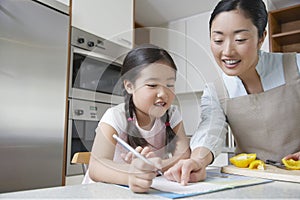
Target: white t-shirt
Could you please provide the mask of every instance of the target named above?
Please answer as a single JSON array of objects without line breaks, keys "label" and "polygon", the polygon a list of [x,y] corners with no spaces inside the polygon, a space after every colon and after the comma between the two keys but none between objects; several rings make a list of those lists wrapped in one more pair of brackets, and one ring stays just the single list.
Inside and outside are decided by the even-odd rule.
[{"label": "white t-shirt", "polygon": [[[208,83],[205,87],[203,94],[201,98],[201,121],[200,125],[197,130],[194,134],[191,140],[190,145],[192,150],[198,147],[205,147],[211,150],[214,155],[214,157],[218,156],[221,152],[228,128],[225,115],[221,106],[213,83]],[[267,91],[273,88],[281,86],[285,83],[282,59],[282,53],[271,53],[260,51],[258,65],[257,63],[256,69],[261,78],[262,84],[264,91]],[[230,98],[233,98],[241,96],[247,95],[247,92],[242,82],[239,77],[235,76],[229,76],[224,73],[223,72],[222,76],[224,83]],[[300,54],[296,54],[296,60],[297,64],[300,74]]]},{"label": "white t-shirt", "polygon": [[[139,127],[137,123],[135,122],[141,134],[152,146],[149,146],[154,153],[158,156],[163,157],[165,153],[165,123],[159,118],[157,118],[152,126],[151,130],[145,130]],[[104,114],[99,123],[97,129],[101,123],[106,123],[113,127],[117,132],[120,138],[127,142],[127,137],[126,128],[128,122],[125,113],[125,105],[126,104],[122,103],[118,105],[108,109]],[[182,120],[182,117],[177,106],[173,105],[169,108],[169,119],[170,127],[173,128],[177,126]],[[129,152],[117,142],[113,161],[117,162],[124,163],[124,161],[121,157],[121,153],[125,153]],[[82,183],[84,184],[89,183],[94,183],[89,176],[87,172]]]},{"label": "white t-shirt", "polygon": [[[136,121],[129,123],[135,123],[141,134],[147,141],[150,145],[151,151],[153,151],[157,156],[162,157],[164,156],[165,138],[166,134],[165,133],[165,123],[159,118],[157,118],[152,126],[151,130],[145,130],[139,127]],[[99,124],[103,122],[108,124],[114,128],[117,132],[120,138],[127,142],[127,136],[126,129],[128,121],[127,121],[125,113],[125,104],[123,103],[118,105],[107,110],[100,121]],[[172,129],[181,122],[182,118],[179,111],[177,106],[173,105],[169,108],[169,122]],[[117,143],[114,156],[114,161],[119,162],[124,162],[120,155],[123,153],[127,153],[128,151],[118,143]]]}]

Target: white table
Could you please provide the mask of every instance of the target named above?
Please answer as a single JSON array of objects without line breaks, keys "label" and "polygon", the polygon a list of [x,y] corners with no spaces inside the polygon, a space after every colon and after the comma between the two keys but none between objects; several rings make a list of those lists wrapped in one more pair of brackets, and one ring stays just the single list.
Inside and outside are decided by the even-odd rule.
[{"label": "white table", "polygon": [[[35,199],[50,198],[48,199],[61,198],[84,198],[89,199],[93,198],[104,199],[167,199],[156,195],[146,194],[136,194],[129,190],[118,186],[113,184],[97,183],[81,185],[64,186],[42,189],[23,191],[18,192],[4,193],[0,194],[0,199],[16,199],[18,198]],[[250,199],[254,198],[267,199],[278,198],[285,199],[289,198],[300,199],[300,184],[296,183],[275,181],[269,183],[226,190],[185,198],[186,199],[212,198],[217,199],[231,198],[238,199]]]}]

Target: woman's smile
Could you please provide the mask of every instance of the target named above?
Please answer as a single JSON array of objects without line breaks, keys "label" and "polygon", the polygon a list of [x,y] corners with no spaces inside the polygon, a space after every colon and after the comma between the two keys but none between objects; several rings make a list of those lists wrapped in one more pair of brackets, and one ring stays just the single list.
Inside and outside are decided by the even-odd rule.
[{"label": "woman's smile", "polygon": [[237,67],[238,65],[241,61],[241,60],[228,59],[224,59],[222,60],[225,65],[226,68],[230,68],[231,69]]}]

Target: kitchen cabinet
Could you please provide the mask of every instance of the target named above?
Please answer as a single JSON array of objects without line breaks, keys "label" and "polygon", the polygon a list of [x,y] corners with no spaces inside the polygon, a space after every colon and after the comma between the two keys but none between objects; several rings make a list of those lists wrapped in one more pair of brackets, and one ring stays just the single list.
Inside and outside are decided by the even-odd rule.
[{"label": "kitchen cabinet", "polygon": [[185,32],[185,21],[177,21],[172,23],[171,23],[160,28],[159,27],[155,28],[151,28],[150,33],[150,41],[151,43],[156,45],[165,49],[169,52],[173,59],[177,67],[177,78],[175,88],[175,92],[178,93],[185,93],[186,91],[186,60],[185,39],[186,41]]},{"label": "kitchen cabinet", "polygon": [[76,27],[85,31],[104,38],[105,39],[110,40],[128,48],[132,48],[133,44],[133,29],[134,24],[133,15],[133,0],[72,0],[72,26]]},{"label": "kitchen cabinet", "polygon": [[55,0],[57,1],[68,6],[70,5],[70,0]]},{"label": "kitchen cabinet", "polygon": [[186,59],[185,38],[185,21],[179,21],[175,23],[170,23],[168,26],[169,31],[168,38],[168,45],[171,52],[174,56],[173,55],[177,68],[177,78],[175,87],[176,93],[182,93],[186,92]]},{"label": "kitchen cabinet", "polygon": [[270,51],[275,52],[296,52],[300,53],[300,4],[297,5],[277,10],[269,11],[269,34]]},{"label": "kitchen cabinet", "polygon": [[180,20],[169,23],[162,28],[151,28],[150,35],[150,42],[161,47],[166,49],[170,53],[174,60],[177,66],[177,78],[175,87],[176,97],[174,104],[179,106],[180,108],[186,133],[186,134],[190,136],[194,133],[197,128],[200,121],[200,115],[201,113],[199,104],[202,93],[189,91],[187,90],[190,81],[187,77],[187,71],[186,46],[186,20]]},{"label": "kitchen cabinet", "polygon": [[182,93],[199,92],[203,91],[205,83],[210,82],[215,80],[220,72],[219,68],[215,62],[212,54],[210,48],[209,26],[208,24],[210,13],[206,12],[198,15],[176,21],[171,22],[162,28],[152,28],[151,30],[150,39],[151,43],[156,44],[167,49],[173,56],[178,68],[178,78],[176,82],[176,93]]},{"label": "kitchen cabinet", "polygon": [[36,1],[41,3],[47,6],[48,6],[68,15],[69,15],[69,10],[70,0],[36,0]]},{"label": "kitchen cabinet", "polygon": [[215,62],[212,54],[210,48],[209,24],[210,12],[206,12],[189,18],[186,21],[186,48],[187,68],[187,72],[186,77],[187,75],[188,84],[187,91],[192,91],[194,92],[199,91],[203,91],[205,83],[210,82],[216,79],[219,73],[219,69]]}]

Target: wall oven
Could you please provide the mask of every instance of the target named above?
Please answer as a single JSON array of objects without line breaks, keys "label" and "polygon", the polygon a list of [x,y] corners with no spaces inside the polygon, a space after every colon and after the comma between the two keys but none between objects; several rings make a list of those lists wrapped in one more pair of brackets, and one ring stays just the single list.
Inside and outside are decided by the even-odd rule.
[{"label": "wall oven", "polygon": [[97,126],[99,121],[104,113],[112,105],[109,103],[99,102],[83,100],[73,99],[69,99],[69,117],[68,122],[67,155],[67,176],[70,175],[83,174],[82,168],[83,167],[75,164],[71,164],[71,160],[73,156],[76,152],[84,152],[91,151],[92,146],[95,135],[95,130]]},{"label": "wall oven", "polygon": [[82,170],[81,166],[71,164],[71,159],[76,152],[91,151],[92,146],[95,135],[95,130],[101,117],[108,108],[123,101],[120,78],[121,64],[125,56],[129,49],[76,28],[72,26],[71,39],[71,59],[68,102],[69,101],[67,149],[67,159],[66,170],[67,176],[70,175],[82,174]]}]

